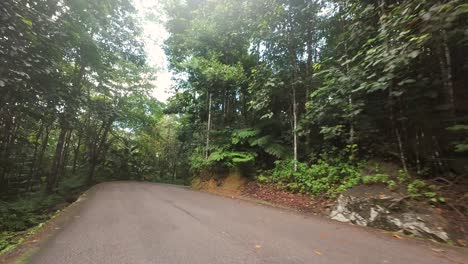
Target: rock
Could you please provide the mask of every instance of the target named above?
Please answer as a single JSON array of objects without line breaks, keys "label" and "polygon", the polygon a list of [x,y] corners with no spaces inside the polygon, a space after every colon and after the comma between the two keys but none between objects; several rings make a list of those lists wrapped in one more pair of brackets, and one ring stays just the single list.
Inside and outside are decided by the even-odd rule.
[{"label": "rock", "polygon": [[361,185],[348,190],[344,192],[340,195],[331,211],[330,216],[332,219],[343,222],[349,222],[359,225],[379,228],[391,231],[395,231],[420,237],[433,239],[442,242],[448,242],[451,238],[448,232],[449,227],[448,222],[437,213],[437,211],[431,208],[426,205],[404,199],[400,194],[391,192],[384,186],[376,185]]}]

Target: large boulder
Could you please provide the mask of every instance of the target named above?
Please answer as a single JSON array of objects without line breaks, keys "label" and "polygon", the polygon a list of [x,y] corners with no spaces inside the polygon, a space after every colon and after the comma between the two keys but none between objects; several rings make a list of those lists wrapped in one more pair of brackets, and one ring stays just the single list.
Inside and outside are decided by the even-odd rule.
[{"label": "large boulder", "polygon": [[412,201],[400,194],[388,190],[385,186],[377,185],[360,185],[346,191],[340,195],[330,213],[330,218],[343,222],[350,222],[357,225],[373,227],[410,234],[419,237],[429,238],[442,242],[447,242],[451,240],[449,233],[449,224],[436,210],[425,204]]}]

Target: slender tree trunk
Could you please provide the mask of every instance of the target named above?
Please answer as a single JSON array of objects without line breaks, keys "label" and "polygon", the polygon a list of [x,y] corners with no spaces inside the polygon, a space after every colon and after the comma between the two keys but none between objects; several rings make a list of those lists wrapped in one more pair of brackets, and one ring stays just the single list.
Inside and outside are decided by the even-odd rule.
[{"label": "slender tree trunk", "polygon": [[[73,110],[72,105],[66,105],[63,115],[61,118],[60,123],[61,131],[59,137],[56,148],[54,161],[53,163],[51,172],[47,180],[46,192],[50,193],[53,191],[54,187],[57,183],[57,181],[64,159],[65,144],[66,138],[69,128],[68,119],[69,115]],[[80,45],[79,52],[77,55],[75,69],[76,74],[73,83],[73,94],[79,94],[81,90],[81,84],[85,74],[86,65],[83,63],[81,54],[82,48]]]},{"label": "slender tree trunk", "polygon": [[40,127],[36,136],[34,144],[34,148],[31,166],[28,180],[27,184],[26,191],[30,191],[30,189],[32,185],[33,175],[36,168],[39,145],[40,137],[41,139],[44,127],[43,123],[41,123]]},{"label": "slender tree trunk", "polygon": [[307,46],[307,50],[306,69],[306,99],[305,101],[307,102],[310,95],[310,86],[312,85],[310,81],[311,79],[311,74],[314,72],[310,69],[312,68],[312,64],[313,58],[312,59],[313,54],[313,50],[312,43],[311,34],[312,36],[311,30],[308,31]]},{"label": "slender tree trunk", "polygon": [[294,171],[297,171],[298,153],[298,147],[297,128],[297,110],[296,93],[296,89],[297,88],[293,87],[293,139],[294,163]]},{"label": "slender tree trunk", "polygon": [[228,106],[227,98],[227,94],[226,85],[223,81],[223,97],[222,112],[223,112],[222,125],[223,129],[225,126],[227,114],[227,104]]},{"label": "slender tree trunk", "polygon": [[68,132],[68,128],[62,127],[57,143],[53,162],[51,171],[47,179],[46,191],[51,194],[54,190],[54,189],[59,172],[60,174],[60,169],[63,162],[64,150],[66,137]]},{"label": "slender tree trunk", "polygon": [[81,132],[79,132],[78,135],[78,139],[77,144],[73,151],[74,152],[73,156],[72,169],[72,175],[75,175],[76,171],[77,164],[78,160],[79,150],[81,146],[81,142],[82,138]]},{"label": "slender tree trunk", "polygon": [[43,137],[41,144],[41,149],[39,153],[38,158],[37,165],[33,171],[31,178],[32,178],[31,185],[29,188],[31,190],[33,189],[35,181],[36,182],[38,182],[38,178],[37,177],[40,171],[41,171],[41,167],[44,155],[46,150],[48,146],[49,135],[50,133],[50,128],[47,126],[45,130],[45,134]]},{"label": "slender tree trunk", "polygon": [[0,158],[0,193],[6,191],[8,187],[7,179],[7,175],[9,170],[9,159],[12,139],[12,135],[13,117],[11,113],[7,110],[6,112],[6,116],[4,119],[4,128],[2,142]]},{"label": "slender tree trunk", "polygon": [[90,160],[90,169],[88,174],[87,183],[89,185],[93,183],[96,169],[100,162],[101,156],[101,154],[105,148],[105,144],[107,140],[107,136],[111,128],[113,122],[113,118],[111,118],[108,122],[103,124],[92,147],[91,155]]},{"label": "slender tree trunk", "polygon": [[453,80],[452,69],[452,61],[451,56],[450,49],[448,45],[448,40],[447,33],[443,29],[442,34],[443,39],[441,47],[441,55],[440,64],[442,76],[443,81],[449,107],[449,111],[451,122],[455,124],[456,120],[455,110],[456,110],[454,94]]},{"label": "slender tree trunk", "polygon": [[[353,119],[352,116],[350,121],[349,138],[349,144],[354,144],[355,138],[355,132]],[[353,99],[351,94],[348,99],[349,104],[352,108],[353,104]]]},{"label": "slender tree trunk", "polygon": [[[408,174],[407,166],[403,143],[402,141],[400,132],[395,120],[394,102],[393,98],[394,80],[390,80],[388,91],[388,101],[390,116],[391,125],[396,137],[399,151],[399,154],[402,166],[405,173]],[[382,17],[386,16],[386,4],[385,0],[381,0],[381,6],[380,4],[381,12],[380,16],[382,20]],[[385,40],[385,52],[389,54],[389,45],[388,40]],[[386,26],[384,21],[382,24],[383,31],[386,31]]]},{"label": "slender tree trunk", "polygon": [[68,162],[69,152],[69,147],[72,133],[72,129],[69,129],[66,136],[65,141],[63,154],[62,161],[59,168],[59,172],[56,177],[55,180],[54,186],[57,187],[58,187],[58,183],[60,178],[60,176],[65,176],[66,172],[66,167]]},{"label": "slender tree trunk", "polygon": [[408,174],[408,170],[406,160],[405,154],[401,137],[400,133],[398,128],[395,128],[395,132],[398,144],[400,154],[400,158],[402,163],[403,169],[406,174]]},{"label": "slender tree trunk", "polygon": [[172,175],[173,173],[173,183],[177,182],[176,181],[177,172],[177,168],[176,164],[178,164],[174,161],[172,167],[173,171]]},{"label": "slender tree trunk", "polygon": [[[352,115],[349,122],[349,144],[353,144],[354,142],[354,137],[355,133],[354,126],[354,121]],[[348,102],[351,109],[353,109],[353,98],[351,92],[348,97]],[[348,50],[347,43],[345,43],[345,54],[347,61],[348,59]],[[346,68],[346,75],[349,75],[349,63],[346,63],[345,70]],[[344,28],[343,29],[344,31]]]},{"label": "slender tree trunk", "polygon": [[212,95],[213,94],[209,93],[208,111],[208,116],[207,129],[206,146],[205,159],[208,159],[209,153],[210,141],[211,123],[211,109],[212,99]]},{"label": "slender tree trunk", "polygon": [[421,164],[420,145],[421,145],[419,133],[418,128],[416,131],[416,146],[415,150],[416,162],[417,174],[420,175],[422,170],[421,169]]}]

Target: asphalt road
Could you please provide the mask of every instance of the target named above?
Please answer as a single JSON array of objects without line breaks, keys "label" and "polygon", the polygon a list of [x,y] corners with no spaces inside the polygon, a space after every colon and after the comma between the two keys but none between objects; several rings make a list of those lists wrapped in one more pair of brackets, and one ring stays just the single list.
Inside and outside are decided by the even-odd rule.
[{"label": "asphalt road", "polygon": [[166,264],[185,263],[189,264],[228,263],[328,263],[332,264],[343,263],[373,264],[380,263],[436,264],[443,263],[463,263],[468,260],[468,254],[464,251],[408,238],[398,239],[387,233],[336,222],[317,216],[306,215],[245,201],[217,196],[174,186],[132,182],[112,182],[98,185],[88,192],[78,209],[73,209],[70,213],[74,216],[54,236],[42,244],[39,251],[30,258],[29,263],[56,264],[79,264],[162,263]]}]

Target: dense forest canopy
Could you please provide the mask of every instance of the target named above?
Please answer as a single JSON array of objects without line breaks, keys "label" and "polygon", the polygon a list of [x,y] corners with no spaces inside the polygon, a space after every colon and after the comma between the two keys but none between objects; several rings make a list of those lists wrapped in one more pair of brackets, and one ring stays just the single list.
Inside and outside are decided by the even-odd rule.
[{"label": "dense forest canopy", "polygon": [[[360,170],[365,160],[390,161],[401,165],[401,175],[452,178],[467,175],[468,125],[468,48],[468,4],[460,0],[381,0],[377,1],[355,0],[346,1],[322,0],[166,0],[156,12],[162,15],[169,35],[164,47],[176,82],[173,95],[165,105],[150,96],[156,71],[149,66],[142,36],[142,22],[131,0],[8,0],[0,2],[0,196],[7,197],[43,190],[55,194],[68,180],[88,184],[111,179],[132,179],[186,183],[194,176],[209,174],[216,175],[234,169],[249,177],[258,176],[257,180],[286,185],[288,189],[305,193],[333,195],[362,181]],[[394,185],[394,180],[386,179],[387,184]]]},{"label": "dense forest canopy", "polygon": [[320,156],[339,156],[345,152],[351,152],[363,159],[381,159],[399,162],[405,174],[410,170],[421,176],[428,177],[466,174],[467,126],[467,19],[468,5],[463,1],[401,1],[391,0],[369,1],[339,1],[263,0],[254,1],[225,0],[221,1],[167,1],[166,6],[170,36],[166,43],[166,49],[173,71],[183,77],[178,79],[175,96],[170,99],[166,111],[183,117],[179,138],[184,142],[191,142],[191,167],[196,171],[230,167],[246,169],[268,169],[286,162],[296,172],[300,166],[309,166],[325,159]]},{"label": "dense forest canopy", "polygon": [[49,193],[55,192],[63,179],[72,178],[82,182],[92,183],[100,179],[142,179],[164,174],[162,166],[155,166],[164,158],[157,154],[165,151],[167,142],[163,139],[168,122],[163,119],[163,104],[149,96],[155,72],[147,65],[145,48],[142,41],[140,21],[132,2],[127,0],[97,1],[80,0],[66,1],[27,1],[7,0],[0,3],[0,61],[0,130],[0,190],[2,194],[13,194],[39,190],[44,187]]}]

